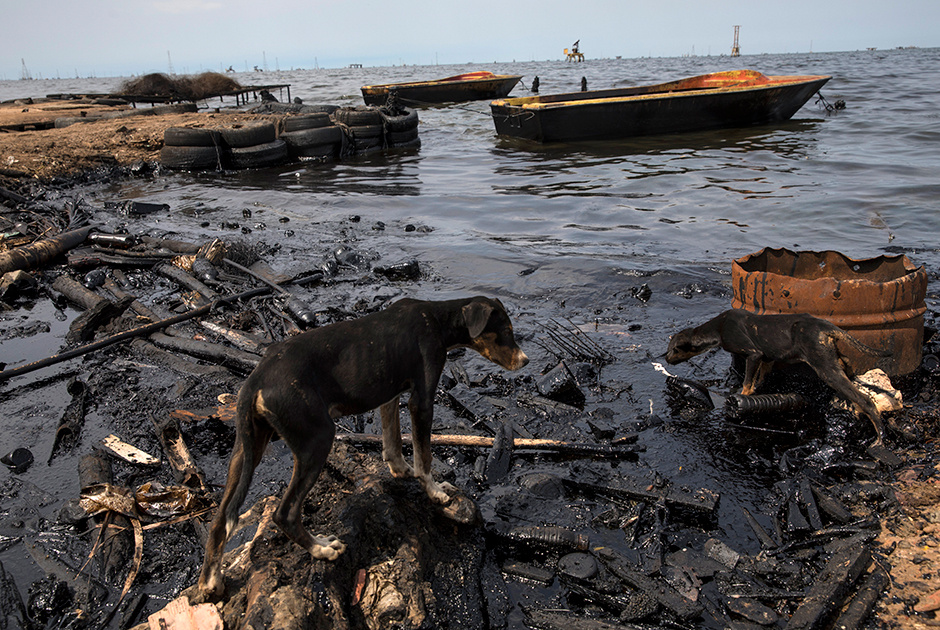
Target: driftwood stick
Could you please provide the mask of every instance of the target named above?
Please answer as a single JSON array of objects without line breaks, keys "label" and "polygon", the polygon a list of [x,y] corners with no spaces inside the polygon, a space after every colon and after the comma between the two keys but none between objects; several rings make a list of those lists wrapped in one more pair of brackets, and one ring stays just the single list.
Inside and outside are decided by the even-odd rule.
[{"label": "driftwood stick", "polygon": [[183,353],[188,355],[233,367],[239,371],[249,373],[256,367],[261,357],[239,349],[194,339],[186,339],[178,337],[173,337],[156,332],[151,335],[151,339],[157,347]]},{"label": "driftwood stick", "polygon": [[207,485],[204,473],[193,458],[183,438],[178,421],[174,416],[170,415],[160,420],[150,413],[150,418],[164,451],[166,458],[173,470],[174,477],[180,484],[201,490],[207,490]]},{"label": "driftwood stick", "polygon": [[77,357],[132,338],[149,335],[168,326],[208,314],[215,305],[227,303],[265,293],[271,290],[266,287],[259,287],[233,296],[223,298],[215,302],[169,318],[134,328],[112,336],[68,351],[0,372],[0,383],[4,382],[15,376],[24,374]]},{"label": "driftwood stick", "polygon": [[[564,454],[615,456],[635,457],[637,451],[633,448],[600,444],[574,443],[555,440],[526,438],[513,438],[513,450],[522,449],[548,451]],[[491,448],[495,439],[491,437],[468,435],[449,435],[433,434],[430,442],[434,446],[449,446],[483,448]],[[382,435],[352,433],[337,434],[336,439],[356,444],[382,444]],[[403,443],[410,444],[412,440],[411,434],[402,434]]]},{"label": "driftwood stick", "polygon": [[86,310],[92,308],[107,300],[66,275],[61,275],[55,279],[52,284],[52,288],[63,295],[75,304]]},{"label": "driftwood stick", "polygon": [[201,295],[210,300],[218,299],[219,295],[212,289],[191,275],[187,273],[178,267],[168,263],[161,263],[155,269],[156,272]]}]

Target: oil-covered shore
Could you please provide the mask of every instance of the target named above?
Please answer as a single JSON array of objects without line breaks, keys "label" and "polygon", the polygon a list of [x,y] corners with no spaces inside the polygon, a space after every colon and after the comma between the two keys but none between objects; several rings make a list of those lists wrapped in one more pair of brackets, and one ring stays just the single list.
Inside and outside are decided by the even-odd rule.
[{"label": "oil-covered shore", "polygon": [[[416,627],[555,627],[579,623],[656,624],[677,627],[785,627],[832,558],[853,549],[853,564],[892,578],[866,626],[915,627],[932,623],[934,613],[912,610],[936,591],[935,445],[936,377],[923,370],[897,382],[908,408],[900,419],[918,437],[889,443],[904,462],[892,470],[866,456],[871,426],[828,406],[829,395],[805,380],[782,377],[768,385],[781,391],[797,388],[814,403],[804,412],[745,419],[702,406],[691,391],[675,391],[656,368],[670,335],[728,308],[730,259],[766,244],[816,248],[825,241],[852,254],[905,253],[936,281],[935,256],[916,235],[918,185],[911,183],[913,211],[902,217],[883,204],[867,232],[815,216],[818,228],[795,241],[800,219],[782,211],[836,203],[817,191],[848,186],[811,143],[832,144],[832,131],[866,118],[865,108],[847,87],[848,114],[754,135],[731,134],[702,145],[617,158],[579,148],[581,165],[553,151],[529,153],[449,127],[446,112],[426,113],[421,154],[270,173],[180,175],[163,172],[142,149],[148,140],[134,136],[140,155],[82,164],[73,179],[36,179],[3,173],[4,217],[32,237],[61,231],[78,210],[103,232],[200,245],[219,239],[288,278],[324,277],[290,289],[313,307],[321,324],[378,310],[399,296],[439,299],[476,294],[497,296],[506,304],[531,363],[521,374],[503,372],[469,352],[452,357],[436,406],[436,433],[494,435],[508,421],[518,436],[619,447],[622,456],[555,454],[517,449],[499,477],[496,454],[486,448],[436,447],[437,474],[458,484],[481,508],[480,524],[457,527],[435,512],[415,483],[391,479],[375,447],[340,441],[309,502],[306,525],[342,536],[354,551],[335,564],[314,563],[265,520],[265,496],[278,496],[289,476],[290,453],[274,441],[259,470],[246,508],[261,500],[232,544],[228,601],[221,611],[230,626],[283,624],[287,614],[363,628],[380,604]],[[36,461],[22,473],[4,473],[0,561],[27,603],[31,589],[65,605],[49,607],[48,628],[83,609],[94,628],[117,599],[133,561],[133,526],[126,530],[128,562],[99,569],[100,550],[85,569],[93,578],[71,579],[94,546],[100,522],[65,507],[79,496],[78,464],[110,434],[164,459],[165,447],[155,426],[172,416],[212,492],[222,484],[233,434],[218,396],[236,392],[246,368],[192,357],[158,337],[121,344],[9,381],[0,393],[4,453],[28,447]],[[37,286],[10,297],[3,319],[3,360],[10,368],[80,344],[64,340],[81,311],[52,286],[62,276],[83,283],[94,266],[61,257],[33,272]],[[143,530],[141,567],[113,625],[138,623],[194,583],[203,556],[198,521],[191,519]],[[195,306],[188,290],[151,267],[101,264],[106,279],[161,317]],[[291,329],[271,296],[216,311],[206,321],[265,340]],[[740,386],[721,352],[669,370],[727,396]],[[108,458],[114,486],[135,489],[150,481],[179,486],[167,462],[151,469]],[[76,400],[72,376],[83,382],[84,424],[73,447],[52,455],[57,425]],[[545,376],[564,360],[585,400],[549,398],[541,388]],[[678,499],[704,490],[720,498],[712,515],[681,509]],[[180,337],[231,345],[199,323],[180,324]],[[763,211],[747,225],[736,208],[713,203],[715,191]],[[224,267],[219,292],[232,293],[257,283]],[[376,433],[374,417],[342,419],[339,432]],[[742,242],[710,240],[732,224],[707,217],[733,216]],[[623,599],[662,588],[685,599]],[[140,323],[141,314],[129,307],[117,329]],[[928,329],[935,326],[935,291],[928,288]],[[773,542],[762,539],[741,508],[745,508]],[[121,300],[103,284],[95,292],[116,303]],[[819,498],[827,496],[848,509],[849,517]],[[815,525],[805,486],[820,511]],[[69,154],[47,146],[42,159]],[[112,156],[123,150],[116,126]],[[864,578],[852,582],[851,594],[863,592]],[[875,184],[858,195],[880,195]]]}]

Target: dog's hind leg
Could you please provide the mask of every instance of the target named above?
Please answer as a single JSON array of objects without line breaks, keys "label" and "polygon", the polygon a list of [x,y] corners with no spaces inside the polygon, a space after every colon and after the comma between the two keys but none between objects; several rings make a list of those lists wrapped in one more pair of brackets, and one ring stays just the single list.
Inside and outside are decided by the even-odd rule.
[{"label": "dog's hind leg", "polygon": [[383,459],[388,465],[392,475],[397,478],[414,476],[414,470],[405,460],[402,453],[402,441],[400,424],[399,401],[400,396],[396,397],[380,407],[380,413],[382,425]]},{"label": "dog's hind leg", "polygon": [[842,364],[834,345],[830,341],[817,344],[818,348],[825,349],[814,353],[814,357],[808,357],[807,363],[814,370],[821,380],[834,390],[837,394],[851,403],[863,414],[869,418],[876,432],[876,441],[870,446],[882,446],[884,434],[884,427],[880,413],[871,398],[859,390],[842,369]]},{"label": "dog's hind leg", "polygon": [[278,425],[280,434],[294,454],[294,465],[291,479],[273,518],[281,530],[293,541],[310,552],[315,559],[334,560],[345,550],[345,545],[334,536],[313,536],[302,525],[303,503],[325,464],[330,451],[335,433],[335,426],[326,408],[316,409],[303,405],[297,405],[287,412],[288,417],[279,419]]},{"label": "dog's hind leg", "polygon": [[204,597],[216,599],[222,595],[224,587],[221,571],[221,564],[225,544],[238,522],[238,512],[247,494],[253,474],[273,433],[272,429],[266,424],[259,426],[252,418],[238,424],[246,425],[239,433],[230,461],[226,486],[208,537],[203,567],[198,582],[198,589]]}]

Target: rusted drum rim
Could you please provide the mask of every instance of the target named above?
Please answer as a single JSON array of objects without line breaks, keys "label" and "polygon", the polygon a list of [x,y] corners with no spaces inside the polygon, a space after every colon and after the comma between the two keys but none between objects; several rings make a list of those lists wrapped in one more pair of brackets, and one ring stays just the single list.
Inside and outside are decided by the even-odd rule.
[{"label": "rusted drum rim", "polygon": [[907,374],[921,364],[927,276],[924,266],[916,267],[903,255],[884,255],[868,259],[855,259],[834,251],[816,251],[796,252],[782,248],[764,248],[758,252],[735,260],[732,265],[733,307],[760,314],[807,313],[824,319],[844,329],[865,345],[888,352],[889,356],[881,358],[856,350],[845,350],[853,368],[862,371],[881,366],[889,375]]},{"label": "rusted drum rim", "polygon": [[[868,259],[854,259],[835,251],[809,252],[794,252],[785,248],[765,248],[757,252],[735,260],[732,266],[732,281],[735,287],[732,306],[761,314],[788,313],[809,313],[821,316],[841,327],[866,328],[901,322],[922,316],[926,311],[924,299],[928,277],[923,266],[917,267],[904,255],[885,255]],[[882,281],[871,280],[865,275],[880,267],[890,267],[896,276]],[[781,265],[771,271],[751,269],[761,258]],[[804,301],[793,303],[793,308],[780,308],[779,304],[786,304],[791,295],[805,290],[809,295],[803,295]],[[814,265],[820,274],[836,272],[837,276],[821,275],[809,278],[807,258],[818,260]],[[754,291],[748,296],[744,283],[764,285],[762,291]],[[743,301],[742,296],[751,297],[750,301]],[[787,258],[791,261],[786,269]]]}]

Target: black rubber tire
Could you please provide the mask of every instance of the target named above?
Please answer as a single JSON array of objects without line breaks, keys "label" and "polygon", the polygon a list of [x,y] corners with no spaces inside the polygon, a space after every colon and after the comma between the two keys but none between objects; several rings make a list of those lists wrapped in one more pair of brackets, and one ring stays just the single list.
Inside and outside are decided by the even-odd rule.
[{"label": "black rubber tire", "polygon": [[366,126],[383,124],[383,118],[379,109],[369,106],[358,106],[354,108],[341,108],[330,114],[334,121],[349,126]]},{"label": "black rubber tire", "polygon": [[283,125],[284,132],[290,132],[325,127],[333,124],[328,113],[323,112],[321,113],[305,114],[284,118]]},{"label": "black rubber tire", "polygon": [[272,143],[277,139],[276,127],[273,122],[261,121],[254,121],[236,126],[219,128],[220,134],[226,145],[232,148],[245,148]]},{"label": "black rubber tire", "polygon": [[206,128],[174,127],[170,127],[165,130],[164,135],[164,146],[170,146],[183,147],[188,146],[213,147],[221,145],[221,136],[218,130]]},{"label": "black rubber tire", "polygon": [[259,168],[276,165],[285,161],[288,155],[288,149],[286,144],[283,140],[277,139],[272,142],[260,144],[254,146],[233,148],[230,153],[230,160],[233,167],[238,169]]},{"label": "black rubber tire", "polygon": [[385,126],[388,131],[400,132],[409,130],[417,127],[419,122],[417,111],[413,109],[406,109],[404,114],[394,116],[383,113],[383,117]]},{"label": "black rubber tire", "polygon": [[372,137],[370,138],[360,138],[352,140],[351,144],[356,154],[376,148],[382,148],[382,137]]},{"label": "black rubber tire", "polygon": [[300,148],[309,146],[340,143],[343,137],[343,133],[341,129],[334,125],[330,126],[289,132],[281,134],[280,138],[286,142],[291,148]]},{"label": "black rubber tire", "polygon": [[385,129],[380,123],[379,125],[357,126],[350,126],[346,129],[350,137],[357,140],[362,139],[381,138]]},{"label": "black rubber tire", "polygon": [[160,163],[167,168],[178,170],[203,170],[219,168],[222,155],[219,148],[210,146],[164,146],[160,153]]},{"label": "black rubber tire", "polygon": [[387,138],[390,145],[400,145],[411,141],[418,138],[418,130],[416,126],[410,129],[402,131],[391,131],[387,133]]}]

